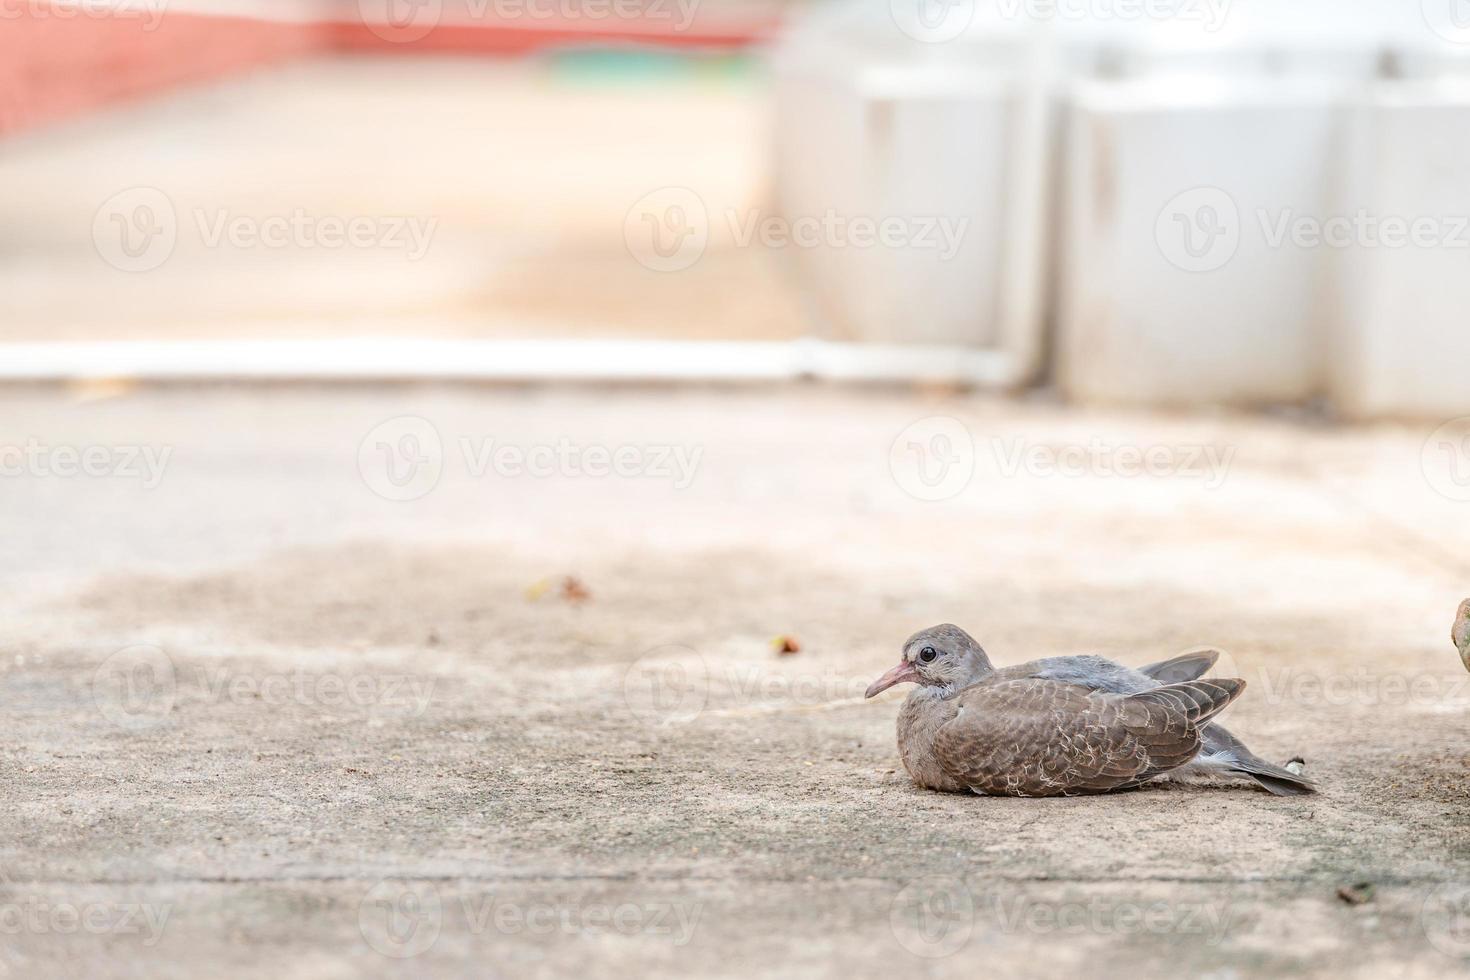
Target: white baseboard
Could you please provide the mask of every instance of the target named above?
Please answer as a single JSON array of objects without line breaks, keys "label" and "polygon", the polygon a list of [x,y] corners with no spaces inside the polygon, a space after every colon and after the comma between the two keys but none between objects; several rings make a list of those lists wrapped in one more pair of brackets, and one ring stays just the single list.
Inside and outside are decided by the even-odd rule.
[{"label": "white baseboard", "polygon": [[362,338],[321,340],[144,341],[0,343],[0,381],[48,381],[93,378],[121,378],[143,380],[276,380],[331,381],[364,380],[610,381],[775,381],[808,378],[859,381],[934,381],[1005,387],[1019,383],[1011,357],[999,351],[964,348],[876,345],[806,340],[783,342],[719,342],[627,340],[429,340],[406,338]]}]

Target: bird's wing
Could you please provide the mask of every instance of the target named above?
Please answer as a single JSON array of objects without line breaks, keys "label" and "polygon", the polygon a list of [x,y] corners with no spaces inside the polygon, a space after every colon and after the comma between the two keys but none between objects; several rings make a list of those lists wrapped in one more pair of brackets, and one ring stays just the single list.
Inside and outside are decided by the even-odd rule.
[{"label": "bird's wing", "polygon": [[1132,693],[1155,686],[1157,682],[1108,659],[1092,654],[1046,658],[997,670],[992,676],[994,681],[1020,679],[1044,679],[1077,686],[1092,690],[1121,694]]},{"label": "bird's wing", "polygon": [[962,692],[956,716],[937,730],[934,745],[935,758],[948,774],[977,792],[997,795],[1042,796],[1093,793],[1129,786],[1183,765],[1195,756],[1200,746],[1199,726],[1237,695],[1244,682],[1198,682],[1155,689],[1135,695],[1108,694],[1052,680],[1022,679],[979,684]]},{"label": "bird's wing", "polygon": [[1194,680],[1203,676],[1218,660],[1219,652],[1214,650],[1203,650],[1186,654],[1138,668],[1139,672],[1145,674],[1163,684],[1171,684]]}]

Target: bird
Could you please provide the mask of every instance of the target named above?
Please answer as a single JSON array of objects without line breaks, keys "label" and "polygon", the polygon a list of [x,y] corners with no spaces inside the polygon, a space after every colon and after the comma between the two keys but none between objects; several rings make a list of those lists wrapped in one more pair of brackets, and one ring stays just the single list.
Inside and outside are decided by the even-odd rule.
[{"label": "bird", "polygon": [[1452,639],[1466,668],[1470,671],[1470,599],[1466,599],[1460,604],[1451,634]]},{"label": "bird", "polygon": [[872,683],[864,695],[868,699],[900,683],[916,683],[899,712],[897,728],[900,757],[913,782],[930,790],[1024,797],[1069,796],[1131,789],[1171,773],[1204,772],[1242,776],[1279,797],[1315,793],[1315,785],[1303,775],[1299,757],[1283,768],[1256,757],[1236,737],[1212,719],[1244,691],[1244,680],[1203,678],[1220,654],[1206,649],[1133,669],[1096,655],[1051,657],[997,670],[982,647],[959,626],[944,624],[917,632],[904,643],[901,662]]}]

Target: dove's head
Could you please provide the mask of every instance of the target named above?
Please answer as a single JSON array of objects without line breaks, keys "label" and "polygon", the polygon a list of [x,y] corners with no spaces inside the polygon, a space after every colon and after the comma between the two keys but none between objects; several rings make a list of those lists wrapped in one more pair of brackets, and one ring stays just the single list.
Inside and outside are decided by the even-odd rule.
[{"label": "dove's head", "polygon": [[965,631],[951,624],[944,624],[917,632],[905,642],[900,663],[874,682],[866,691],[865,697],[871,697],[898,684],[910,682],[948,692],[959,690],[976,682],[993,670],[984,649]]}]

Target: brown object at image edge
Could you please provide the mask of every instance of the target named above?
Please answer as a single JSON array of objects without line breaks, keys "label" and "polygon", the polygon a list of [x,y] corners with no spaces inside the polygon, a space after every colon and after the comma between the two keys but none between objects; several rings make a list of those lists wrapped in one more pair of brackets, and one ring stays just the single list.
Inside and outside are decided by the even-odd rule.
[{"label": "brown object at image edge", "polygon": [[1466,599],[1460,604],[1451,634],[1452,639],[1467,670],[1470,670],[1470,599]]}]

